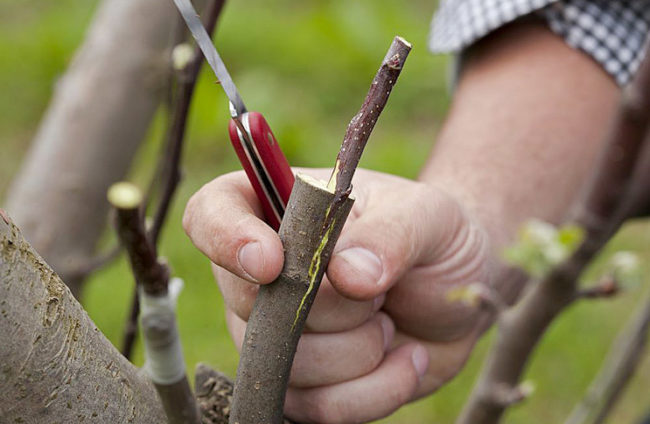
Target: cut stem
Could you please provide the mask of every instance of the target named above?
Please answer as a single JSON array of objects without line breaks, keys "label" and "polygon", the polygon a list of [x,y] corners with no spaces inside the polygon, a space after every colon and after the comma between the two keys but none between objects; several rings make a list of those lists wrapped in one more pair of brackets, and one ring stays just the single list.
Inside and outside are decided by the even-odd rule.
[{"label": "cut stem", "polygon": [[400,74],[406,59],[411,49],[411,43],[396,35],[372,83],[359,112],[353,117],[348,126],[339,152],[337,156],[336,163],[327,187],[335,192],[339,198],[343,193],[350,191],[352,178],[357,167],[364,148],[377,121],[387,102],[391,92]]},{"label": "cut stem", "polygon": [[118,183],[111,187],[108,194],[109,200],[116,210],[116,226],[118,235],[128,254],[138,291],[140,302],[143,306],[140,316],[145,350],[145,369],[156,388],[170,424],[199,424],[198,409],[185,374],[185,366],[176,321],[175,305],[181,282],[177,280],[170,291],[169,284],[169,272],[167,266],[160,262],[145,231],[142,210],[142,195],[135,185],[127,183]]}]

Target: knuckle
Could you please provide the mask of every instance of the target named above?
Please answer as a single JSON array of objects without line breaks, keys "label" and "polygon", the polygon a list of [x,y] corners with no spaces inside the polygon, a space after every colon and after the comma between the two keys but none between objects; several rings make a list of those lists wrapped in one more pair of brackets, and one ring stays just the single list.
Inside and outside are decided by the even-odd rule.
[{"label": "knuckle", "polygon": [[198,192],[191,196],[187,203],[183,213],[182,222],[182,226],[186,234],[190,235],[193,228],[194,216],[196,212],[198,200],[197,201]]},{"label": "knuckle", "polygon": [[380,364],[384,357],[384,352],[385,336],[380,320],[374,320],[372,333],[368,335],[367,347],[368,346],[367,356],[364,362],[368,372],[376,368]]},{"label": "knuckle", "polygon": [[343,421],[341,416],[344,406],[339,404],[329,397],[326,391],[322,391],[316,396],[310,398],[308,404],[309,415],[311,419],[310,421],[321,424],[335,424]]}]

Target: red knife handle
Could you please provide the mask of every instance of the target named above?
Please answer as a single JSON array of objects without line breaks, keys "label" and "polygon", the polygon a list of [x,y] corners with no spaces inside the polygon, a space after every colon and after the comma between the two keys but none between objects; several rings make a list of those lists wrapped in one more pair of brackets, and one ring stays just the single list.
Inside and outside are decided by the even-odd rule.
[{"label": "red knife handle", "polygon": [[248,138],[252,143],[252,149],[245,149],[245,142],[241,139],[237,124],[231,119],[229,126],[229,135],[238,157],[257,196],[260,201],[267,223],[277,231],[294,183],[294,175],[268,124],[262,115],[256,112],[248,112],[240,117],[246,130]]}]

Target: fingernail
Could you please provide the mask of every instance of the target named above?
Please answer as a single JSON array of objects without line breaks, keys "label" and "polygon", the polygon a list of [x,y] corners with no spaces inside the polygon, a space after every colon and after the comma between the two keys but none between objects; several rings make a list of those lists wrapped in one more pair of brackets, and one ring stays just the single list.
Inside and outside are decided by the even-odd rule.
[{"label": "fingernail", "polygon": [[383,334],[384,347],[384,351],[387,351],[391,344],[393,339],[394,333],[394,327],[388,317],[383,314],[380,318],[380,324],[382,328]]},{"label": "fingernail", "polygon": [[383,272],[383,267],[379,258],[372,252],[364,248],[354,247],[356,248],[350,248],[337,253],[337,255],[348,263],[352,269],[350,271],[351,276],[361,281],[378,284]]},{"label": "fingernail", "polygon": [[264,260],[260,243],[258,242],[251,242],[241,247],[238,253],[238,261],[240,266],[249,277],[254,281],[258,281],[256,277],[262,274],[264,266]]},{"label": "fingernail", "polygon": [[427,370],[429,361],[428,354],[426,350],[423,346],[419,345],[415,347],[412,353],[412,357],[411,357],[413,365],[419,377],[422,378]]}]

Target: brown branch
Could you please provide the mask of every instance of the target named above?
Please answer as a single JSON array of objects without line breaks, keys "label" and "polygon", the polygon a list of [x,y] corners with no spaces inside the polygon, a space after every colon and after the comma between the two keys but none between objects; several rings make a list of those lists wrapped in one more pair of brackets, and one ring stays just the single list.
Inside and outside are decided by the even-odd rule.
[{"label": "brown branch", "polygon": [[353,202],[348,197],[335,212],[330,212],[331,224],[322,238],[318,230],[322,227],[335,195],[309,177],[299,174],[296,179],[279,232],[285,251],[284,267],[280,275],[273,283],[261,286],[250,316],[241,353],[233,399],[231,421],[242,424],[249,423],[279,423],[283,416],[284,399],[294,355],[300,335],[328,263],[336,241],[342,229]]},{"label": "brown branch", "polygon": [[648,127],[648,111],[650,107],[650,55],[647,55],[632,83],[624,89],[618,110],[605,143],[605,149],[595,173],[588,184],[584,202],[580,203],[570,216],[570,220],[585,229],[586,239],[569,259],[554,269],[540,281],[531,282],[531,288],[516,306],[503,315],[499,326],[497,339],[490,352],[478,381],[457,422],[461,424],[482,424],[498,422],[507,406],[496,404],[489,395],[496,385],[516,386],[532,352],[548,326],[576,297],[577,281],[581,273],[626,218],[628,199],[633,182],[634,169],[638,166],[650,166],[648,163],[637,163],[642,150]]},{"label": "brown branch", "polygon": [[336,164],[328,185],[332,189],[340,196],[351,190],[351,182],[364,148],[377,121],[387,102],[393,87],[396,83],[404,64],[411,49],[411,43],[396,35],[373,81],[359,112],[353,117],[348,126],[341,147],[337,156]]},{"label": "brown branch", "polygon": [[128,183],[118,183],[111,187],[108,194],[109,201],[116,209],[116,228],[119,238],[127,253],[137,284],[146,293],[153,296],[163,296],[167,294],[167,288],[169,277],[169,272],[166,266],[159,262],[152,245],[145,232],[144,221],[141,210],[142,197],[139,189]]},{"label": "brown branch", "polygon": [[523,401],[529,397],[533,390],[532,386],[529,384],[523,383],[516,387],[511,387],[504,384],[497,384],[495,386],[490,394],[490,398],[492,402],[503,407],[508,407],[514,405]]},{"label": "brown branch", "polygon": [[122,251],[122,246],[118,243],[111,247],[104,252],[97,253],[96,256],[86,259],[85,262],[72,266],[66,268],[63,272],[66,275],[73,281],[82,281],[92,273],[97,270],[106,266],[117,259]]},{"label": "brown branch", "polygon": [[129,310],[129,314],[125,322],[120,351],[127,359],[131,359],[137,336],[138,327],[137,322],[140,307],[139,302],[139,298],[137,294],[137,285],[134,289],[134,294],[131,299]]},{"label": "brown branch", "polygon": [[[173,197],[181,177],[180,165],[182,157],[186,126],[194,90],[203,61],[203,54],[196,45],[192,58],[189,63],[177,72],[178,87],[175,104],[171,112],[170,125],[166,134],[165,153],[161,158],[150,187],[147,193],[147,198],[151,196],[155,182],[159,179],[162,189],[149,234],[153,248],[157,250],[157,243]],[[125,325],[121,352],[130,359],[137,335],[137,326],[136,322],[139,310],[138,294],[134,291],[131,302],[130,312]],[[212,34],[226,0],[212,0],[207,7],[206,17],[204,25],[208,34]]]},{"label": "brown branch", "polygon": [[128,183],[118,183],[110,188],[108,195],[109,200],[116,210],[116,227],[118,235],[128,254],[131,267],[137,283],[140,300],[145,306],[140,315],[145,347],[145,367],[157,390],[170,424],[198,424],[199,420],[197,407],[184,371],[184,362],[175,317],[175,294],[169,288],[169,274],[168,267],[160,262],[145,231],[142,210],[142,195],[136,187]]},{"label": "brown branch", "polygon": [[622,394],[627,384],[638,366],[646,347],[650,322],[650,292],[648,292],[638,310],[621,331],[614,341],[603,366],[589,388],[581,403],[576,406],[564,424],[598,424],[603,423]]},{"label": "brown branch", "polygon": [[[172,111],[171,122],[166,138],[166,152],[164,156],[160,175],[162,190],[149,235],[155,247],[163,225],[168,212],[171,201],[181,178],[180,165],[182,157],[186,126],[192,98],[200,70],[203,63],[203,55],[197,45],[191,60],[188,64],[178,71],[177,78],[178,87],[174,106]],[[212,34],[226,0],[212,0],[207,7],[204,25],[208,34]]]},{"label": "brown branch", "polygon": [[612,297],[618,294],[621,289],[620,285],[612,275],[605,275],[598,283],[592,286],[577,290],[575,294],[576,299],[599,299]]},{"label": "brown branch", "polygon": [[230,422],[239,424],[278,423],[282,421],[285,396],[294,355],[303,328],[333,250],[353,203],[349,197],[352,177],[371,131],[388,98],[410,49],[410,44],[396,36],[374,80],[360,111],[352,120],[345,135],[331,179],[328,186],[301,174],[297,178],[279,232],[285,251],[285,263],[280,276],[272,284],[261,286],[248,322],[235,384]]}]

